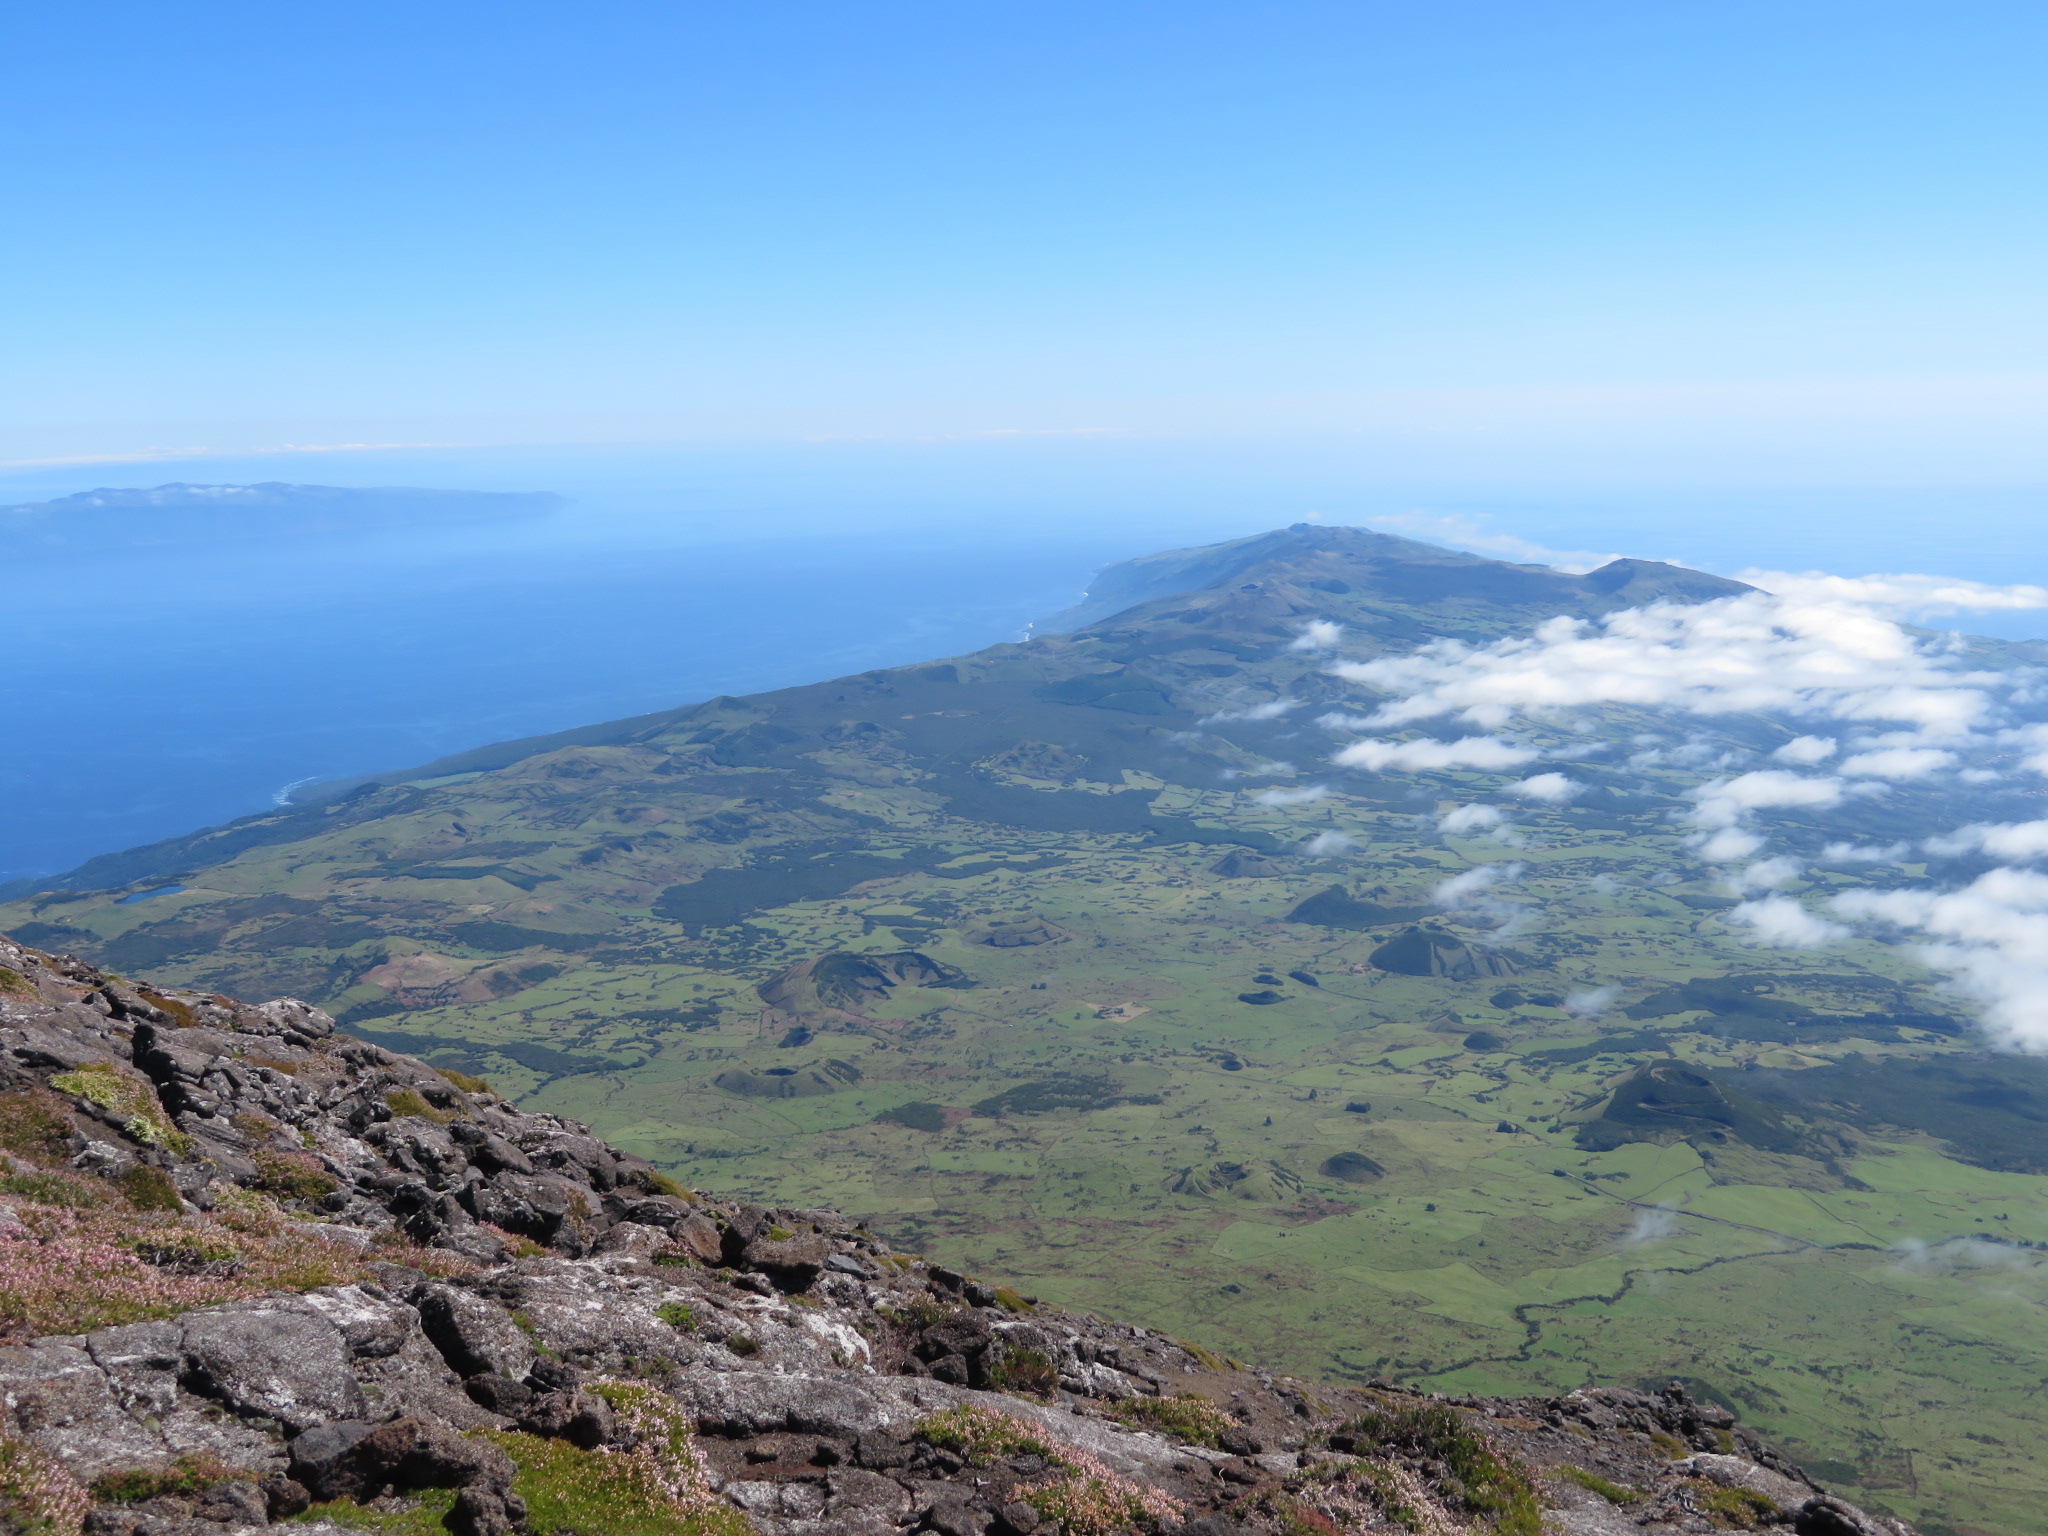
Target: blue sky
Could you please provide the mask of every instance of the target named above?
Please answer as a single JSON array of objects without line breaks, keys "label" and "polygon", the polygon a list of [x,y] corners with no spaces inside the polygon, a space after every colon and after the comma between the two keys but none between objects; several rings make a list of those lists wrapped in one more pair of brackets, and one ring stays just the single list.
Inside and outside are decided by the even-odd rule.
[{"label": "blue sky", "polygon": [[[0,461],[93,458],[180,445],[673,443],[1049,434],[1360,443],[1420,483],[1483,457],[1501,482],[1619,467],[1647,482],[1717,476],[1926,484],[2044,479],[2044,96],[2037,86],[2048,15],[2038,4],[1724,3],[960,4],[808,0],[770,4],[122,4],[16,7],[5,21],[12,232],[1,245]],[[350,479],[376,479],[374,455],[348,455]]]}]

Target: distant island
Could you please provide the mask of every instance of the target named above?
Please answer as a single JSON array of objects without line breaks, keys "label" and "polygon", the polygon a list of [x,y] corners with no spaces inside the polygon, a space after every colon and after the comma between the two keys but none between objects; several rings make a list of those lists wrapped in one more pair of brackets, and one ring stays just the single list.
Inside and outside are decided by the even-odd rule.
[{"label": "distant island", "polygon": [[149,488],[101,488],[43,502],[0,507],[0,555],[20,557],[340,533],[393,527],[486,523],[544,515],[568,505],[568,499],[550,492],[475,492],[403,487],[342,487],[266,482],[250,485],[202,485],[171,483]]}]

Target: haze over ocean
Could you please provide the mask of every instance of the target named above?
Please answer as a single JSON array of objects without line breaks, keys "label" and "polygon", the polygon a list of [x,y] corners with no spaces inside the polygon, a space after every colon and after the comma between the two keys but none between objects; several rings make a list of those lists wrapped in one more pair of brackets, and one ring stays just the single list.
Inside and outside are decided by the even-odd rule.
[{"label": "haze over ocean", "polygon": [[2043,579],[2048,312],[2042,301],[2042,8],[1996,0],[1954,15],[1892,5],[1717,6],[1289,4],[1256,17],[1222,4],[794,5],[769,11],[627,1],[582,13],[536,4],[279,8],[232,0],[179,11],[112,0],[11,16],[17,199],[36,231],[0,248],[9,362],[0,373],[0,502],[178,480],[562,491],[577,505],[546,524],[246,552],[22,562],[0,610],[0,704],[53,728],[17,733],[0,767],[0,876],[24,874],[260,808],[283,783],[408,763],[487,741],[988,643],[1060,605],[1105,561],[1321,516],[1432,537],[1664,557],[1712,568],[1932,569],[1991,580]]},{"label": "haze over ocean", "polygon": [[[6,502],[42,499],[105,483],[301,481],[559,490],[577,499],[565,514],[498,527],[302,540],[241,550],[113,554],[93,561],[88,588],[157,593],[156,606],[108,613],[83,600],[77,564],[33,560],[0,615],[0,710],[66,725],[17,737],[0,768],[0,880],[58,872],[86,858],[264,809],[285,785],[419,763],[476,745],[965,650],[1016,637],[1034,619],[1070,604],[1093,570],[1117,558],[1309,520],[1367,522],[1433,541],[1475,535],[1487,553],[1540,558],[1484,544],[1502,536],[1564,552],[1641,554],[1731,572],[1749,565],[1858,571],[1927,567],[1929,529],[1941,528],[1941,571],[1991,581],[2048,580],[2048,552],[2026,535],[2042,514],[2042,495],[2014,488],[1581,489],[1370,487],[1352,455],[1334,448],[1075,443],[764,446],[679,452],[351,454],[18,471],[0,483]],[[1972,616],[1971,628],[2024,638],[2042,630],[2040,615]]]}]

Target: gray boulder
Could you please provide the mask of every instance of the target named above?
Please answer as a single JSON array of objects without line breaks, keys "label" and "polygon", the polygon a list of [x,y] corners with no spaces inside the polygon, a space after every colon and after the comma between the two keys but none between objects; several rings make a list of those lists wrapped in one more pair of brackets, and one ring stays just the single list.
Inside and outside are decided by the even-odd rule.
[{"label": "gray boulder", "polygon": [[360,1417],[366,1405],[361,1388],[350,1369],[350,1349],[333,1322],[310,1311],[248,1307],[190,1314],[184,1321],[183,1347],[200,1389],[245,1415],[272,1419],[296,1431],[327,1420]]},{"label": "gray boulder", "polygon": [[424,1331],[459,1377],[493,1374],[517,1380],[525,1378],[537,1355],[533,1345],[504,1310],[450,1285],[433,1285],[418,1296],[418,1309]]}]

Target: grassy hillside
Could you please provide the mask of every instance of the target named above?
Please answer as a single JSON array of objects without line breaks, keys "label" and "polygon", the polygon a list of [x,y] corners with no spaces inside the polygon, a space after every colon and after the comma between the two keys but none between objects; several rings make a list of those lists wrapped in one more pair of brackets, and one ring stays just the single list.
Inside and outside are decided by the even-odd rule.
[{"label": "grassy hillside", "polygon": [[[1676,742],[1667,720],[1615,708],[1553,733],[1554,766],[1593,788],[1568,807],[1523,806],[1519,845],[1438,831],[1439,809],[1502,800],[1510,775],[1334,773],[1313,716],[1356,700],[1297,639],[1312,619],[1341,623],[1346,657],[1518,632],[1547,616],[1721,595],[1732,583],[1639,562],[1571,578],[1342,529],[1301,529],[1125,575],[1137,607],[1025,645],[679,711],[475,767],[388,776],[329,800],[90,866],[74,881],[0,905],[0,930],[187,984],[321,1001],[354,1031],[595,1124],[608,1139],[702,1185],[865,1215],[894,1239],[1033,1289],[1305,1372],[1493,1392],[1684,1379],[1840,1482],[1936,1531],[2037,1529],[2047,1348],[2048,1078],[1984,1057],[1909,956],[1869,944],[1789,957],[1745,946],[1673,822],[1702,753],[1619,775],[1603,754],[1612,742]],[[1813,819],[1772,822],[1790,845],[1925,831],[1932,809],[1909,789]],[[1508,899],[1440,906],[1441,881],[1510,858],[1525,866]],[[1949,795],[1944,822],[2025,814],[1998,782]],[[1736,717],[1689,737],[1765,749],[1796,733],[1775,721]],[[1830,886],[1897,877],[1863,864],[1819,869]]]}]

